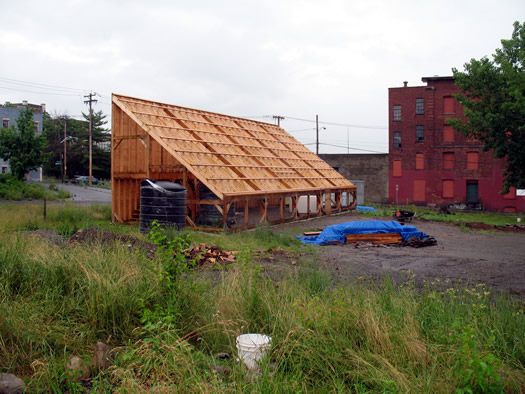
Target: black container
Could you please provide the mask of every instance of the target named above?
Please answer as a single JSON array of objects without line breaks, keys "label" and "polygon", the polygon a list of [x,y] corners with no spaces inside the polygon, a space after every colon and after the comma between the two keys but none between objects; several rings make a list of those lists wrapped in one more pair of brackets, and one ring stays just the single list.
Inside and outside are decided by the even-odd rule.
[{"label": "black container", "polygon": [[140,233],[148,232],[151,224],[155,220],[160,224],[165,225],[174,226],[178,229],[184,228],[186,219],[186,200],[187,192],[185,187],[177,183],[162,181],[157,181],[150,179],[144,179],[141,183],[140,216]]},{"label": "black container", "polygon": [[[214,205],[201,204],[199,210],[199,214],[198,223],[202,225],[211,226],[215,226],[222,221],[223,217],[221,213],[217,209]],[[199,194],[200,200],[218,200],[218,197],[207,187],[203,184],[199,182]],[[231,225],[235,223],[235,210],[234,203],[232,203],[228,212],[227,217],[227,226]]]}]

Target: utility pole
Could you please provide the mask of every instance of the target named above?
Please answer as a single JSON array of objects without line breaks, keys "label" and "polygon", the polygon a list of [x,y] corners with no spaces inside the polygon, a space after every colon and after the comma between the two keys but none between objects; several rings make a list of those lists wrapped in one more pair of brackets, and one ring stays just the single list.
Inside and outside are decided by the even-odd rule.
[{"label": "utility pole", "polygon": [[319,152],[319,128],[318,119],[318,115],[316,115],[316,153],[318,156]]},{"label": "utility pole", "polygon": [[97,100],[96,100],[92,98],[96,96],[96,93],[90,93],[83,98],[89,98],[83,102],[86,104],[89,104],[89,184],[92,185],[92,102],[97,103]]},{"label": "utility pole", "polygon": [[67,117],[64,117],[64,148],[63,167],[63,172],[62,183],[66,182],[65,181],[65,178],[67,178],[67,137],[66,133]]},{"label": "utility pole", "polygon": [[349,154],[349,129],[347,126],[347,154]]},{"label": "utility pole", "polygon": [[277,121],[277,124],[280,128],[280,121],[285,119],[286,118],[282,116],[278,116],[274,115],[273,118],[274,119],[278,120]]}]

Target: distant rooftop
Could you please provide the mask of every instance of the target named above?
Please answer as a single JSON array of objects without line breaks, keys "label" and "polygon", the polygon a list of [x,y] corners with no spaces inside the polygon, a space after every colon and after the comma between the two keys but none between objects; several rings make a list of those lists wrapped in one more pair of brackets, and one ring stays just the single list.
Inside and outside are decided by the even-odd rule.
[{"label": "distant rooftop", "polygon": [[429,83],[427,82],[438,81],[442,81],[446,80],[453,81],[455,77],[451,76],[442,76],[434,75],[436,76],[428,77],[424,77],[422,78],[422,82]]}]

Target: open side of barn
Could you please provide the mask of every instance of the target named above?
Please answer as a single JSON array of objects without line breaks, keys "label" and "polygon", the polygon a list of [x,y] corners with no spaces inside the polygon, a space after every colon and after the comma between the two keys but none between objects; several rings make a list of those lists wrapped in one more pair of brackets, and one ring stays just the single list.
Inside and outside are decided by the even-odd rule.
[{"label": "open side of barn", "polygon": [[[125,222],[137,220],[140,212],[140,195],[141,181],[147,178],[181,183],[187,190],[186,222],[190,227],[209,231],[240,230],[253,227],[260,223],[280,223],[351,210],[356,208],[356,187],[287,132],[276,125],[114,94],[112,98],[112,149],[113,221]],[[210,213],[210,206],[217,220],[211,223],[203,218]]]}]

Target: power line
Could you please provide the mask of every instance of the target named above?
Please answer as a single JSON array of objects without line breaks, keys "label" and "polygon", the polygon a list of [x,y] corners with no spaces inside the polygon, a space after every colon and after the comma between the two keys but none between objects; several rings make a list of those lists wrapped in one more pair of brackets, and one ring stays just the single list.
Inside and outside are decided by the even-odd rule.
[{"label": "power line", "polygon": [[[377,129],[388,130],[388,127],[380,126],[361,125],[355,124],[351,124],[332,122],[323,121],[318,123],[325,125],[338,126],[346,127],[359,128],[373,129]],[[290,119],[299,121],[303,121],[313,123],[317,122],[315,121],[317,120],[298,118],[287,116],[285,117],[288,119]]]},{"label": "power line", "polygon": [[38,94],[43,95],[47,95],[66,96],[81,96],[81,93],[76,94],[70,93],[56,93],[50,92],[34,91],[19,89],[6,87],[4,86],[0,86],[0,89],[3,89],[17,91],[28,93]]},{"label": "power line", "polygon": [[50,85],[33,82],[19,80],[0,77],[0,81],[1,81],[17,85],[20,85],[32,87],[40,89],[44,89],[60,91],[69,91],[73,92],[74,91],[79,93],[83,93],[87,91],[86,89],[79,89],[60,86],[54,85]]},{"label": "power line", "polygon": [[[350,150],[354,150],[372,153],[383,154],[389,153],[387,152],[376,151],[365,149],[364,149],[349,147]],[[319,145],[322,145],[334,147],[345,149],[349,149],[348,148],[347,146],[338,145],[323,143],[319,143]],[[302,145],[308,146],[306,145],[316,145],[316,142],[311,142],[313,143],[308,143]]]},{"label": "power line", "polygon": [[[324,125],[337,126],[355,128],[373,129],[382,130],[388,130],[388,127],[383,126],[363,125],[346,123],[342,123],[323,121],[321,121],[318,123]],[[313,119],[309,119],[293,117],[284,115],[283,118],[286,119],[301,121],[312,123],[317,122]],[[269,115],[260,115],[258,116],[240,116],[243,118],[256,119],[273,118]]]}]

